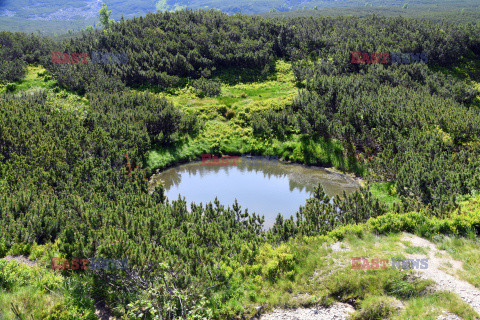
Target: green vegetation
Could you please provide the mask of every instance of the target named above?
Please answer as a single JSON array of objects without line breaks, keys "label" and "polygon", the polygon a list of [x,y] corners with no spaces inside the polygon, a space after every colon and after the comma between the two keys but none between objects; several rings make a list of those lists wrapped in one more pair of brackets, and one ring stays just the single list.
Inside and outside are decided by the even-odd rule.
[{"label": "green vegetation", "polygon": [[105,29],[109,29],[113,23],[116,21],[110,18],[111,14],[111,10],[109,11],[105,3],[102,3],[102,6],[100,10],[99,9],[100,19],[98,25],[102,26]]},{"label": "green vegetation", "polygon": [[[233,85],[224,84],[221,89],[221,94],[215,97],[200,97],[195,93],[195,89],[189,86],[165,92],[158,93],[187,113],[196,115],[201,119],[205,121],[205,125],[198,135],[178,146],[171,148],[161,148],[151,151],[147,160],[147,164],[150,169],[164,168],[172,163],[199,159],[201,154],[209,153],[218,154],[253,154],[279,156],[285,160],[302,163],[332,165],[343,170],[354,169],[349,167],[342,150],[342,146],[339,141],[324,139],[309,139],[293,133],[286,139],[272,139],[255,135],[250,125],[254,125],[259,112],[270,110],[281,110],[292,103],[298,89],[295,85],[291,64],[281,60],[275,62],[274,71],[261,82],[253,82],[242,80],[248,83],[239,82],[241,78],[250,79],[248,75],[230,70],[214,77],[215,80]],[[232,115],[227,119],[227,111]]]},{"label": "green vegetation", "polygon": [[[477,269],[480,267],[479,252],[479,243],[477,238],[472,233],[469,237],[460,237],[440,235],[433,238],[439,248],[446,251],[449,254],[455,259],[463,262],[463,270],[457,274],[458,276],[477,287],[480,287],[480,277]],[[472,201],[464,203],[466,210],[476,210],[476,206],[478,205],[478,198]]]},{"label": "green vegetation", "polygon": [[8,262],[4,260],[0,260],[0,287],[3,291],[0,297],[0,311],[6,319],[15,319],[27,317],[32,319],[72,319],[76,318],[92,320],[96,318],[94,312],[94,303],[92,299],[87,298],[84,294],[89,284],[87,280],[71,275],[71,281],[59,274],[45,268],[45,265],[37,265],[33,267],[22,264],[14,260]]},{"label": "green vegetation", "polygon": [[[457,237],[455,247],[464,248],[461,242],[469,242],[467,236],[480,227],[478,198],[462,206],[462,213],[458,213],[447,219],[426,218],[423,213],[411,213],[403,215],[388,214],[384,217],[373,219],[362,225],[351,225],[337,229],[324,236],[293,239],[275,248],[267,243],[259,247],[255,258],[248,263],[223,267],[225,272],[229,274],[228,290],[217,293],[209,302],[202,302],[203,309],[213,317],[226,318],[240,312],[255,312],[255,306],[263,305],[267,310],[274,306],[296,307],[316,304],[327,305],[334,301],[354,301],[359,308],[355,317],[359,319],[368,319],[369,314],[383,313],[395,310],[393,319],[403,319],[409,317],[434,317],[446,310],[467,319],[473,319],[478,316],[471,308],[453,294],[445,292],[433,293],[430,289],[431,282],[418,279],[408,270],[385,269],[371,270],[356,270],[352,273],[350,260],[352,256],[381,257],[401,257],[410,252],[409,248],[404,248],[400,245],[398,232],[407,231],[435,239],[441,233]],[[13,300],[23,294],[32,296],[34,292],[25,292],[26,288],[33,290],[40,283],[58,288],[64,278],[38,267],[33,268],[20,265],[16,262],[0,262],[3,285],[14,286],[20,288],[2,298]],[[72,291],[60,291],[66,296],[77,294],[80,287],[85,291],[93,289],[83,278],[72,274],[67,289]],[[30,247],[31,258],[38,258],[41,264],[49,260],[41,259],[46,255],[54,255],[52,245]],[[343,251],[333,251],[329,246],[333,241],[342,241]],[[465,263],[479,261],[457,255],[454,257]],[[35,277],[36,280],[29,281],[32,272],[40,272],[44,278]],[[78,299],[70,302],[61,302],[68,305],[79,304]],[[399,301],[405,307],[398,313]],[[83,308],[88,305],[88,301],[83,301]],[[25,309],[24,303],[18,305]],[[89,319],[86,312],[84,319]],[[44,296],[48,293],[37,293]],[[139,301],[136,306],[142,305]]]},{"label": "green vegetation", "polygon": [[390,209],[393,208],[393,205],[400,202],[397,192],[395,182],[378,182],[371,185],[369,189],[375,197],[379,199],[383,203],[387,204]]},{"label": "green vegetation", "polygon": [[[446,21],[457,24],[477,23],[480,17],[479,6],[475,3],[466,1],[458,3],[454,1],[446,1],[435,3],[418,3],[405,8],[397,2],[395,5],[389,5],[385,2],[375,5],[358,5],[338,7],[325,7],[321,8],[310,7],[306,10],[300,10],[293,7],[291,11],[265,12],[258,15],[271,18],[319,17],[335,17],[346,16],[363,18],[373,16],[396,17],[401,17],[430,20],[436,22]],[[463,5],[470,8],[466,10],[458,8]],[[347,4],[345,1],[341,3]]]},{"label": "green vegetation", "polygon": [[[21,254],[37,260],[35,268],[0,260],[0,304],[5,315],[38,319],[93,319],[95,300],[103,300],[116,317],[127,319],[225,319],[254,316],[258,308],[328,305],[338,300],[356,306],[355,319],[418,317],[434,318],[444,310],[472,319],[480,317],[463,300],[448,292],[432,292],[430,282],[419,279],[411,272],[395,269],[351,270],[351,256],[404,257],[408,254],[422,254],[424,249],[400,241],[399,232],[410,232],[433,240],[466,265],[458,276],[478,286],[478,254],[480,169],[478,59],[480,52],[480,26],[439,23],[401,18],[366,17],[272,19],[229,15],[214,11],[186,11],[156,13],[110,24],[108,13],[104,14],[106,30],[91,30],[61,41],[19,33],[0,32],[0,55],[10,71],[17,65],[22,73],[2,72],[0,94],[0,256]],[[148,179],[154,170],[201,157],[202,153],[273,155],[287,161],[329,166],[361,176],[369,187],[330,200],[319,186],[293,219],[278,218],[270,231],[263,230],[263,216],[249,213],[237,203],[227,207],[217,201],[201,206],[180,201],[165,202],[161,185],[148,194]],[[374,52],[428,52],[429,64],[350,64],[350,50]],[[128,258],[130,266],[124,270],[50,270],[52,256],[67,258]],[[50,51],[72,52],[117,51],[121,49],[129,54],[129,63],[52,63]],[[341,240],[345,250],[333,251],[330,244]]]}]

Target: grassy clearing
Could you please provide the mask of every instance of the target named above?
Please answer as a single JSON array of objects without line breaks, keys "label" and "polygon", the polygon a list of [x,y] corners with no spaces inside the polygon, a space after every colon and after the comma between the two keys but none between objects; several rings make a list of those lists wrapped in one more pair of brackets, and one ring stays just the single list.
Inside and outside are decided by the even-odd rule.
[{"label": "grassy clearing", "polygon": [[158,93],[162,96],[173,102],[177,107],[191,109],[202,115],[204,111],[215,110],[223,106],[239,111],[245,111],[244,109],[248,108],[247,113],[250,110],[259,110],[273,108],[280,108],[291,102],[296,94],[297,89],[293,84],[288,82],[269,81],[264,83],[237,84],[233,86],[222,84],[222,94],[216,97],[206,97],[202,98],[198,97],[193,89],[188,86],[177,90],[172,93]]},{"label": "grassy clearing", "polygon": [[[80,116],[84,116],[89,104],[88,99],[58,87],[57,82],[51,78],[45,68],[41,66],[29,65],[27,68],[27,73],[25,77],[19,81],[13,83],[15,89],[12,92],[18,95],[44,89],[48,96],[48,101],[53,110],[73,112]],[[0,84],[0,94],[8,91],[7,86],[12,83],[7,83],[3,84]]]},{"label": "grassy clearing", "polygon": [[395,182],[378,182],[370,185],[370,190],[374,196],[382,202],[387,204],[391,209],[395,203],[400,203],[400,199],[396,192]]},{"label": "grassy clearing", "polygon": [[169,100],[178,107],[191,112],[196,112],[200,115],[207,113],[207,118],[210,111],[214,111],[220,107],[225,106],[240,111],[247,108],[247,113],[251,110],[256,110],[267,109],[271,107],[281,107],[293,101],[298,89],[296,85],[294,76],[291,68],[291,64],[282,60],[278,60],[272,68],[273,71],[262,76],[261,70],[239,69],[231,69],[223,70],[212,76],[213,80],[222,82],[222,92],[219,96],[213,97],[200,97],[195,93],[195,89],[191,86],[187,79],[185,85],[175,89],[165,91],[154,87],[140,87],[132,90],[147,90],[155,92],[159,95]]},{"label": "grassy clearing", "polygon": [[16,317],[14,311],[15,309],[21,314],[25,316],[31,316],[35,319],[40,319],[52,312],[56,305],[60,305],[64,300],[56,296],[48,294],[31,286],[27,287],[20,287],[19,289],[12,292],[7,292],[0,295],[0,312],[2,312],[4,318],[2,318],[0,313],[0,319],[15,319]]},{"label": "grassy clearing", "polygon": [[439,71],[446,74],[450,75],[456,78],[464,80],[468,83],[472,81],[480,81],[480,62],[472,56],[465,58],[458,63],[447,67],[439,66],[431,66],[430,68],[434,71]]},{"label": "grassy clearing", "polygon": [[361,174],[362,169],[348,162],[344,155],[342,144],[334,140],[302,138],[294,134],[281,141],[275,138],[265,138],[254,135],[250,122],[251,115],[256,112],[267,110],[280,110],[292,102],[298,91],[290,63],[278,60],[272,68],[273,72],[262,75],[259,70],[257,74],[251,70],[225,70],[214,75],[213,78],[222,82],[222,93],[216,97],[198,97],[192,87],[188,86],[167,92],[156,93],[173,102],[175,106],[189,113],[195,113],[206,123],[197,137],[192,137],[183,143],[170,149],[156,148],[147,155],[147,165],[151,170],[160,169],[177,162],[188,161],[200,158],[202,153],[235,155],[242,154],[248,154],[278,156],[284,160],[295,162],[318,165],[333,166],[341,170],[349,170]]},{"label": "grassy clearing", "polygon": [[[15,88],[12,92],[18,92],[27,90],[32,88],[36,88],[53,89],[56,85],[56,81],[46,74],[46,69],[41,66],[29,65],[27,68],[27,72],[26,76],[22,79],[16,82],[12,82]],[[3,93],[7,91],[7,87],[9,83],[0,84],[0,93]]]},{"label": "grassy clearing", "polygon": [[[200,97],[195,93],[195,89],[189,85],[174,90],[164,91],[157,91],[157,94],[172,102],[176,106],[187,112],[195,113],[201,118],[206,121],[228,121],[225,117],[225,108],[233,110],[241,120],[245,118],[252,112],[269,109],[280,109],[292,102],[296,94],[298,89],[295,84],[291,64],[280,60],[275,63],[275,72],[264,77],[251,75],[252,70],[226,70],[211,78],[222,82],[222,92],[219,96],[213,97]],[[242,124],[242,121],[236,121],[237,123]]]},{"label": "grassy clearing", "polygon": [[95,319],[93,301],[84,297],[84,295],[78,293],[84,290],[87,286],[74,277],[68,280],[53,270],[38,265],[34,267],[28,266],[20,263],[15,260],[10,261],[0,260],[0,319],[59,319],[63,320],[84,317],[83,319]]}]

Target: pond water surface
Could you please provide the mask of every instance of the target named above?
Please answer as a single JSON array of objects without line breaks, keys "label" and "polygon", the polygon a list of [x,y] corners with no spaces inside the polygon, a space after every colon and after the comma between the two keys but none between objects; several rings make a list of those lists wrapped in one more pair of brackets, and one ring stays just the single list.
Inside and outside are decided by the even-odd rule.
[{"label": "pond water surface", "polygon": [[151,180],[153,184],[160,182],[164,184],[166,197],[170,202],[178,199],[179,195],[186,198],[187,203],[194,202],[198,204],[213,202],[216,196],[222,205],[231,207],[236,199],[243,210],[248,208],[249,213],[254,213],[265,216],[264,228],[268,229],[272,226],[279,212],[286,218],[295,214],[311,195],[314,187],[320,183],[328,196],[341,195],[344,191],[348,194],[358,188],[359,184],[353,178],[318,167],[306,166],[295,164],[288,164],[275,160],[257,157],[242,157],[236,161],[236,165],[222,165],[218,164],[207,166],[205,162],[198,161],[170,168],[153,176]]}]

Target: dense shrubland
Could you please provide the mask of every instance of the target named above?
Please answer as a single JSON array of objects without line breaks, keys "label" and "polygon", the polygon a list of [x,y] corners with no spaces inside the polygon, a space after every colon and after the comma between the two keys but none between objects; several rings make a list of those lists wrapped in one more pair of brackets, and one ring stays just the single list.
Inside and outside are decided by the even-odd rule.
[{"label": "dense shrubland", "polygon": [[279,214],[272,229],[267,232],[267,236],[271,242],[285,241],[297,235],[308,236],[315,236],[321,234],[326,234],[340,226],[358,224],[365,222],[370,218],[379,216],[387,212],[386,206],[373,197],[371,193],[362,188],[348,196],[344,194],[342,198],[336,196],[333,201],[325,194],[321,187],[317,187],[313,193],[312,198],[308,199],[305,206],[300,207],[295,220],[291,217],[290,219],[285,219]]},{"label": "dense shrubland", "polygon": [[[131,289],[137,292],[157,287],[156,280],[161,278],[163,270],[147,266],[176,265],[180,275],[166,285],[186,291],[194,283],[196,294],[206,294],[202,287],[217,287],[225,281],[225,276],[218,263],[225,255],[242,262],[250,260],[257,244],[260,240],[262,218],[244,213],[238,206],[227,210],[218,204],[192,208],[190,213],[184,201],[165,206],[162,191],[158,190],[151,196],[147,194],[147,184],[141,158],[152,142],[167,145],[174,142],[187,132],[193,133],[199,123],[196,119],[185,115],[173,108],[169,103],[150,94],[89,95],[90,109],[84,119],[72,113],[53,110],[43,91],[29,95],[4,95],[1,101],[2,119],[9,119],[1,122],[2,192],[0,203],[1,225],[1,248],[3,252],[18,243],[42,243],[58,240],[59,253],[66,258],[96,256],[127,257],[133,267],[120,277],[116,275],[108,287],[104,281],[108,274],[95,275],[95,288],[106,293],[116,289],[117,294]],[[131,160],[132,172],[126,172],[127,154]],[[187,312],[192,302],[184,301],[186,309],[177,312]],[[124,299],[122,294],[113,300]]]},{"label": "dense shrubland", "polygon": [[[275,21],[258,17],[230,16],[214,11],[182,12],[153,14],[116,23],[107,30],[88,31],[59,43],[31,35],[0,33],[0,54],[3,58],[2,81],[17,81],[23,77],[26,64],[43,64],[57,83],[56,91],[67,90],[86,97],[87,104],[80,109],[58,108],[58,101],[42,89],[0,95],[0,255],[11,253],[30,254],[34,248],[44,248],[43,256],[128,258],[131,268],[117,273],[97,271],[80,280],[65,271],[63,275],[78,284],[88,278],[89,284],[84,286],[83,297],[102,297],[118,313],[138,319],[153,309],[165,319],[230,318],[245,312],[244,307],[265,299],[260,289],[296,279],[302,254],[286,243],[328,234],[321,242],[367,231],[382,233],[408,231],[430,236],[437,232],[464,235],[479,234],[478,212],[448,218],[459,197],[480,190],[478,92],[459,80],[433,71],[428,65],[350,64],[350,50],[379,51],[428,52],[430,63],[445,68],[480,55],[480,25],[459,26],[398,18],[302,18]],[[392,192],[403,201],[389,209],[365,189],[330,201],[319,187],[293,220],[279,217],[271,231],[262,231],[263,218],[235,204],[227,208],[217,202],[203,207],[180,200],[166,203],[161,187],[148,195],[146,178],[152,173],[146,156],[151,149],[170,150],[172,163],[179,160],[182,149],[198,136],[203,145],[191,155],[213,152],[264,152],[268,143],[276,146],[267,151],[285,158],[295,149],[299,162],[333,164],[338,155],[317,155],[317,150],[336,152],[348,163],[337,166],[343,169],[365,168],[365,179],[392,182]],[[202,112],[179,108],[157,94],[136,90],[143,86],[158,92],[191,85],[194,94],[205,99],[221,95],[225,73],[240,68],[250,69],[254,75],[246,79],[267,79],[274,73],[279,58],[293,62],[294,81],[300,89],[294,100],[274,107],[235,110],[224,96],[225,103],[201,118]],[[129,54],[129,64],[52,64],[49,50],[69,52],[115,51]],[[245,148],[245,138],[223,139],[234,130],[252,133],[249,149]],[[11,278],[7,279],[0,264],[0,288],[12,290]],[[93,307],[87,300],[82,308]],[[84,320],[92,314],[84,312]]]},{"label": "dense shrubland", "polygon": [[0,31],[0,83],[16,81],[22,80],[27,72],[27,64],[31,64],[46,63],[49,57],[50,49],[54,47],[54,43],[51,39],[32,35],[34,34],[28,35],[20,32],[14,33]]},{"label": "dense shrubland", "polygon": [[[351,155],[358,154],[365,158],[375,157],[368,167],[373,169],[379,179],[396,180],[398,194],[405,197],[413,198],[423,205],[430,205],[433,209],[445,214],[454,203],[453,195],[466,194],[479,188],[478,147],[475,143],[479,134],[480,117],[478,107],[470,105],[477,93],[471,89],[462,88],[457,80],[451,79],[456,84],[449,85],[444,76],[434,75],[424,65],[404,66],[394,66],[370,65],[366,72],[352,72],[348,75],[340,75],[332,76],[322,68],[322,60],[309,78],[300,80],[306,80],[306,88],[302,90],[289,110],[282,111],[280,115],[295,114],[295,121],[302,132],[311,136],[332,137],[343,141],[345,148]],[[270,119],[279,119],[280,124],[269,121],[269,125],[272,129],[282,124],[282,119],[279,115]],[[310,70],[307,66],[297,67]]]},{"label": "dense shrubland", "polygon": [[[167,88],[181,84],[184,77],[207,78],[216,70],[228,67],[263,68],[263,72],[268,72],[271,61],[278,58],[286,58],[295,61],[309,57],[331,59],[336,66],[325,66],[326,70],[337,72],[351,72],[368,67],[350,64],[350,50],[362,50],[368,52],[400,51],[405,52],[426,52],[431,63],[449,65],[458,62],[462,57],[472,53],[478,54],[480,50],[478,35],[478,26],[459,26],[399,18],[370,17],[365,19],[353,18],[300,18],[280,20],[271,20],[259,17],[231,16],[213,10],[209,11],[185,11],[151,14],[130,20],[121,20],[109,29],[86,32],[59,45],[57,49],[63,52],[89,52],[94,51],[113,52],[126,52],[131,63],[123,64],[106,64],[93,66],[86,64],[48,64],[48,68],[59,78],[60,84],[73,89],[84,90],[88,83],[97,83],[94,72],[104,72],[111,78],[118,78],[132,87],[146,82]],[[67,75],[74,79],[75,83],[70,83]]]}]

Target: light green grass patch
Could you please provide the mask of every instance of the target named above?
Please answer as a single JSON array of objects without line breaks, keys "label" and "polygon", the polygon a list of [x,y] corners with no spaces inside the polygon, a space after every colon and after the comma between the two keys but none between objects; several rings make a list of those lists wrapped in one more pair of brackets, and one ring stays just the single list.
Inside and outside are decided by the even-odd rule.
[{"label": "light green grass patch", "polygon": [[369,189],[373,196],[377,198],[381,202],[385,204],[391,209],[395,203],[400,203],[401,201],[396,192],[395,182],[377,182],[372,184],[371,184]]},{"label": "light green grass patch", "polygon": [[471,239],[462,237],[453,237],[441,236],[434,239],[439,249],[448,251],[447,252],[452,258],[463,262],[463,270],[458,271],[457,273],[460,278],[470,283],[480,289],[480,273],[477,271],[480,270],[480,243],[476,237]]},{"label": "light green grass patch", "polygon": [[[67,279],[55,271],[38,264],[32,267],[21,263],[15,260],[10,261],[0,260],[0,310],[7,319],[56,319],[65,320],[70,319],[91,320],[98,319],[95,315],[94,302],[85,293],[92,290],[92,283],[79,276],[72,275]],[[44,251],[50,247],[39,246],[32,250],[32,254],[42,256],[48,254]]]},{"label": "light green grass patch", "polygon": [[466,303],[459,297],[455,294],[448,292],[437,292],[427,296],[412,298],[405,303],[405,310],[402,312],[391,317],[392,320],[411,319],[427,319],[436,320],[442,313],[442,311],[449,312],[457,315],[463,319],[479,319],[477,314],[470,305]]},{"label": "light green grass patch", "polygon": [[60,308],[64,301],[61,297],[43,292],[37,288],[30,286],[26,287],[22,287],[12,292],[7,292],[0,294],[0,312],[3,313],[4,319],[16,319],[15,310],[25,317],[24,319],[43,319],[50,314],[58,306]]},{"label": "light green grass patch", "polygon": [[410,241],[400,241],[406,246],[405,251],[405,253],[410,254],[419,254],[428,255],[428,248],[426,248],[418,246],[413,246]]},{"label": "light green grass patch", "polygon": [[[302,138],[298,135],[293,134],[280,141],[272,137],[261,137],[254,135],[249,123],[251,114],[256,112],[268,110],[281,110],[293,102],[298,90],[290,63],[278,59],[275,64],[273,73],[261,77],[255,81],[237,81],[242,75],[249,79],[257,79],[253,73],[244,75],[240,69],[240,76],[236,75],[233,71],[225,71],[216,78],[225,80],[222,85],[222,93],[216,97],[209,97],[199,98],[191,87],[187,86],[173,90],[156,93],[172,102],[175,106],[188,113],[197,114],[205,123],[200,133],[195,137],[191,137],[182,143],[170,148],[155,149],[148,153],[146,163],[150,169],[161,169],[174,163],[199,159],[201,154],[228,154],[232,155],[247,154],[278,156],[284,160],[301,163],[315,165],[333,166],[343,171],[350,170],[362,175],[363,169],[351,163],[344,157],[342,142],[334,140]],[[229,111],[230,120],[225,119]]]},{"label": "light green grass patch", "polygon": [[[273,76],[269,80],[258,82],[251,82],[230,84],[222,83],[222,93],[216,97],[205,97],[201,98],[196,95],[194,89],[188,85],[184,87],[173,90],[160,92],[158,94],[170,101],[176,106],[183,109],[191,109],[198,114],[207,114],[207,120],[214,120],[216,117],[215,110],[222,106],[249,113],[250,111],[272,109],[279,109],[292,102],[298,90],[294,83],[294,78],[290,63],[280,60],[276,62],[276,70]],[[245,108],[249,108],[246,112]]]},{"label": "light green grass patch", "polygon": [[[26,76],[22,79],[16,82],[12,82],[15,86],[15,91],[13,92],[18,92],[27,90],[31,88],[40,87],[38,88],[53,89],[56,85],[56,80],[53,80],[50,76],[46,75],[47,71],[42,66],[28,65],[27,68],[27,72]],[[0,85],[0,93],[6,92],[6,88],[7,84],[2,84],[4,85]]]},{"label": "light green grass patch", "polygon": [[[57,87],[57,83],[56,80],[52,80],[46,69],[41,66],[30,65],[26,67],[28,71],[24,79],[14,83],[16,89],[12,92],[17,95],[33,93],[38,91],[45,90],[47,93],[47,103],[56,111],[65,111],[72,112],[81,117],[84,117],[88,108],[89,103],[87,98]],[[5,92],[7,84],[0,85],[0,93]]]}]

